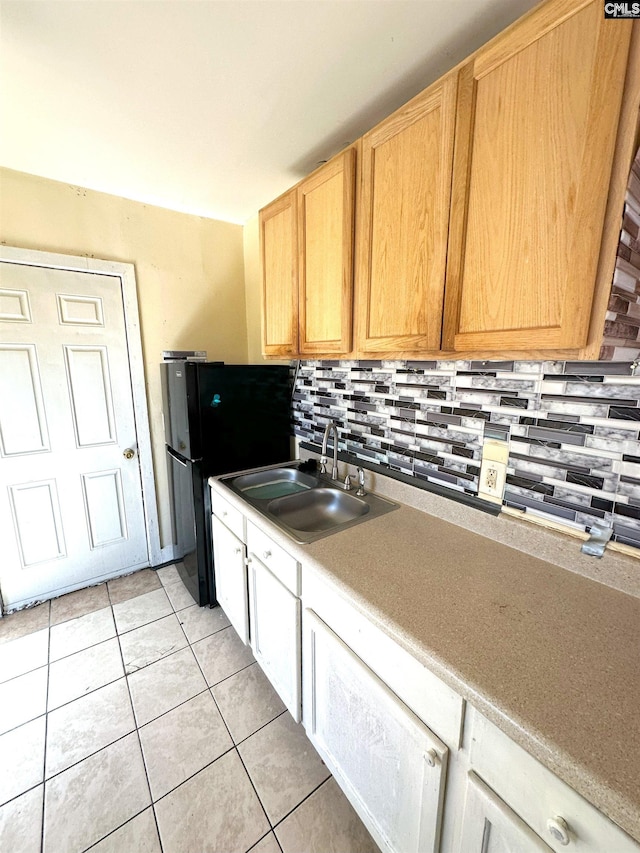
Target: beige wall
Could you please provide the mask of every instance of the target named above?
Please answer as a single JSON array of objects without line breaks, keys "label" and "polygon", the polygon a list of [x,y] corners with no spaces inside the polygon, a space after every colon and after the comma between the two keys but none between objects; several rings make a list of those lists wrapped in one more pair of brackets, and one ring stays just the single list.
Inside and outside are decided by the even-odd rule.
[{"label": "beige wall", "polygon": [[[170,540],[159,367],[163,349],[207,349],[209,358],[246,364],[248,314],[245,303],[242,226],[184,214],[0,168],[0,242],[6,245],[135,264],[152,443],[158,496],[161,542],[165,546]],[[252,301],[251,316],[254,324],[254,307]]]}]

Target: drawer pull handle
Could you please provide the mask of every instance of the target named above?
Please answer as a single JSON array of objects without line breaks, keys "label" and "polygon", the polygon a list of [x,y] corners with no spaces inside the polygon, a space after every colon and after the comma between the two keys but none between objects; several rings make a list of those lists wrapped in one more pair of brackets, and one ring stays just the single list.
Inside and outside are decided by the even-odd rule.
[{"label": "drawer pull handle", "polygon": [[269,559],[272,555],[271,551],[268,550],[263,553],[263,559]]},{"label": "drawer pull handle", "polygon": [[431,748],[425,753],[424,757],[426,762],[429,767],[435,767],[439,761],[439,757],[435,749]]},{"label": "drawer pull handle", "polygon": [[563,846],[569,845],[570,841],[569,827],[566,821],[560,815],[547,820],[547,828],[553,839]]}]

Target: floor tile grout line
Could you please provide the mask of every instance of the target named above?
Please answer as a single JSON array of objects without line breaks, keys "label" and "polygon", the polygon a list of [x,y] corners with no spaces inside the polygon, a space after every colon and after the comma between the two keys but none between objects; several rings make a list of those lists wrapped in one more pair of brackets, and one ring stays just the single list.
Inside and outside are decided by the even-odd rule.
[{"label": "floor tile grout line", "polygon": [[48,703],[50,680],[50,654],[51,632],[50,622],[51,620],[51,606],[49,606],[49,625],[47,649],[47,681],[45,695],[45,724],[44,743],[42,788],[41,837],[40,852],[44,853],[45,833],[45,810],[47,789],[46,782],[46,766],[47,752],[48,730]]},{"label": "floor tile grout line", "polygon": [[82,853],[87,853],[103,841],[111,836],[120,829],[130,823],[142,814],[148,809],[152,808],[152,805],[148,805],[133,815],[124,822],[96,841],[92,843],[89,847],[83,848]]},{"label": "floor tile grout line", "polygon": [[252,778],[241,755],[237,745],[234,745],[235,751],[239,759],[259,802],[271,831],[273,831],[273,825],[260,796]]},{"label": "floor tile grout line", "polygon": [[125,672],[125,679],[132,713],[135,727],[135,731],[146,780],[150,803],[152,810],[160,849],[160,853],[163,853],[163,845],[152,793],[149,777],[148,770],[136,717],[135,713],[132,693],[127,676],[123,650],[118,635],[118,642],[123,668]]},{"label": "floor tile grout line", "polygon": [[321,787],[334,778],[333,774],[329,773],[329,776],[320,783],[311,791],[292,809],[274,824],[273,828],[274,834],[277,827],[281,826],[284,821],[289,817],[304,803],[318,791]]}]

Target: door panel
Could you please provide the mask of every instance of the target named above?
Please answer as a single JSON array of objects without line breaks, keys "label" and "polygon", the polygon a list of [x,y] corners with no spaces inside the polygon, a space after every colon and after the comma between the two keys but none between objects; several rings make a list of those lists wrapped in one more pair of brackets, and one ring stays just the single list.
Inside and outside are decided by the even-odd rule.
[{"label": "door panel", "polygon": [[50,449],[48,433],[45,416],[40,375],[35,346],[29,345],[12,347],[0,344],[0,436],[2,456],[11,456],[24,453],[33,453]]},{"label": "door panel", "polygon": [[66,556],[66,552],[57,489],[54,480],[12,486],[8,487],[16,540],[20,551],[21,561],[24,567]]},{"label": "door panel", "polygon": [[68,382],[71,399],[71,409],[76,437],[78,447],[88,447],[100,444],[112,443],[116,441],[112,393],[106,348],[74,347],[64,346]]},{"label": "door panel", "polygon": [[0,524],[3,530],[3,558],[0,564],[0,587],[5,606],[10,608],[55,595],[149,563],[138,454],[128,461],[123,450],[137,446],[121,282],[118,276],[9,263],[0,264]]}]

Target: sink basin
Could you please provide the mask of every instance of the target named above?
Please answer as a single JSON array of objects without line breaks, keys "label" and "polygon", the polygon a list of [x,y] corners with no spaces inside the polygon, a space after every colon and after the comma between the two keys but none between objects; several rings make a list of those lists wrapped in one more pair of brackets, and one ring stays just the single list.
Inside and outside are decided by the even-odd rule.
[{"label": "sink basin", "polygon": [[274,468],[240,476],[233,479],[232,484],[236,490],[255,500],[267,500],[306,491],[318,486],[318,478],[293,468]]},{"label": "sink basin", "polygon": [[324,487],[272,500],[267,507],[267,512],[294,530],[306,532],[316,532],[328,530],[347,523],[366,514],[371,510],[369,504],[354,496],[329,487]]},{"label": "sink basin", "polygon": [[396,509],[398,505],[368,491],[364,497],[356,497],[354,493],[340,490],[326,475],[302,472],[292,463],[251,471],[245,474],[232,474],[220,478],[225,485],[299,544],[306,544]]}]

